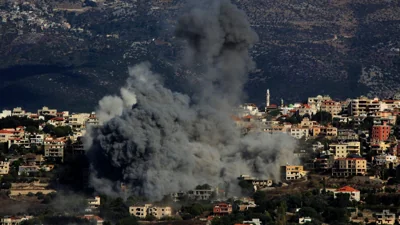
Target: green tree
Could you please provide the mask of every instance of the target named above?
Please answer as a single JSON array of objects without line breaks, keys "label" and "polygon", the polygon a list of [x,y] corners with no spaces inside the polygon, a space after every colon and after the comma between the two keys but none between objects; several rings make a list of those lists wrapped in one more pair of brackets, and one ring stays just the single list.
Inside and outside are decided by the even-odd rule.
[{"label": "green tree", "polygon": [[283,201],[282,201],[277,209],[277,212],[276,225],[286,225],[287,223],[286,215],[287,207],[285,202]]},{"label": "green tree", "polygon": [[268,112],[268,115],[275,117],[281,114],[280,110],[278,109],[274,110],[270,110],[272,111]]},{"label": "green tree", "polygon": [[26,127],[25,131],[31,133],[38,133],[39,131],[38,127],[33,126],[30,126]]},{"label": "green tree", "polygon": [[139,224],[138,219],[138,218],[134,216],[131,216],[124,218],[118,221],[117,224],[118,225],[137,225]]},{"label": "green tree", "polygon": [[332,115],[328,112],[324,111],[320,111],[318,112],[314,115],[312,116],[312,120],[322,124],[327,124],[332,122]]}]

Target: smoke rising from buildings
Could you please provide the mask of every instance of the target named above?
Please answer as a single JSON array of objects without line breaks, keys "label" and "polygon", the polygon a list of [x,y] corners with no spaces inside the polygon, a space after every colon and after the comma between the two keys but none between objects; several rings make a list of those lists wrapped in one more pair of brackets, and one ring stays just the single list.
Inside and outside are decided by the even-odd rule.
[{"label": "smoke rising from buildings", "polygon": [[[90,132],[87,147],[92,166],[92,184],[100,192],[111,194],[118,194],[118,183],[123,182],[133,194],[143,195],[155,200],[161,199],[164,195],[174,192],[192,190],[196,185],[208,183],[213,186],[237,183],[237,177],[241,174],[249,174],[262,178],[279,179],[281,165],[295,162],[293,151],[296,141],[285,135],[274,135],[254,132],[242,137],[240,130],[236,128],[231,118],[234,108],[242,99],[243,95],[242,91],[249,72],[255,66],[248,52],[258,39],[256,33],[252,30],[245,14],[227,0],[209,0],[198,3],[178,20],[176,36],[186,41],[185,63],[201,65],[203,73],[199,83],[190,87],[195,93],[191,96],[174,92],[165,87],[160,76],[152,72],[149,63],[139,64],[129,69],[129,77],[119,96],[106,96],[99,102],[98,115],[104,125]],[[235,185],[229,185],[231,192]]]}]

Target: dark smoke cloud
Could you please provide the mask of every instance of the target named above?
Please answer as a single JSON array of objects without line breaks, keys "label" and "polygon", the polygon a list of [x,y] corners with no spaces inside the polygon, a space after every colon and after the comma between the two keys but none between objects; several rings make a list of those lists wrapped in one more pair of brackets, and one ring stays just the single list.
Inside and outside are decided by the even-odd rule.
[{"label": "dark smoke cloud", "polygon": [[[195,94],[190,97],[184,94],[174,92],[164,87],[159,75],[152,73],[148,63],[142,63],[130,69],[126,86],[121,89],[121,96],[106,96],[99,103],[98,114],[105,125],[88,133],[88,155],[92,163],[92,185],[100,192],[115,195],[119,194],[118,184],[124,182],[131,193],[158,200],[168,193],[193,189],[197,185],[206,183],[216,186],[236,183],[236,178],[241,174],[248,174],[264,178],[279,180],[279,167],[287,163],[295,163],[293,152],[295,141],[286,135],[271,135],[264,133],[251,133],[243,137],[230,118],[232,112],[243,96],[242,90],[247,78],[248,71],[255,66],[247,52],[259,38],[250,27],[245,14],[227,0],[202,1],[179,19],[176,31],[176,35],[186,41],[186,58],[188,64],[202,64],[203,70],[200,85],[191,86]],[[234,191],[235,185],[230,185],[230,191]]]}]

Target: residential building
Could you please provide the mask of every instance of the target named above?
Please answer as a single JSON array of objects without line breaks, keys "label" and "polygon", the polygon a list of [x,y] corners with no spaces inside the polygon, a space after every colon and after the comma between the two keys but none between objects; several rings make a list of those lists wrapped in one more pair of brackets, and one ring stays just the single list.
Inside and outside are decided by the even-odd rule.
[{"label": "residential building", "polygon": [[306,172],[304,171],[303,166],[293,165],[282,166],[282,174],[284,179],[287,180],[295,180],[300,179],[306,176]]},{"label": "residential building", "polygon": [[24,111],[21,107],[17,107],[13,109],[12,112],[12,116],[24,117],[26,114],[25,109]]},{"label": "residential building", "polygon": [[338,133],[337,137],[338,141],[342,142],[353,141],[357,141],[359,140],[359,136],[358,135],[354,130],[350,129],[338,129]]},{"label": "residential building", "polygon": [[12,111],[10,110],[2,110],[2,113],[0,113],[0,120],[1,118],[5,118],[11,116],[12,116]]},{"label": "residential building", "polygon": [[377,155],[375,156],[373,161],[374,161],[376,165],[381,166],[391,164],[389,163],[397,164],[397,156],[393,155],[385,154],[380,154],[382,155]]},{"label": "residential building", "polygon": [[171,207],[164,207],[154,206],[151,204],[146,204],[143,206],[130,206],[129,209],[129,214],[140,218],[144,218],[148,215],[151,215],[157,218],[157,219],[161,219],[161,218],[170,216],[172,215],[172,211]]},{"label": "residential building", "polygon": [[333,116],[338,115],[342,110],[342,106],[340,102],[336,102],[332,100],[325,100],[327,101],[323,101],[321,105],[321,111],[324,111],[329,113]]},{"label": "residential building", "polygon": [[361,96],[360,98],[354,99],[351,100],[348,111],[350,115],[355,116],[366,116],[369,114],[373,114],[379,111],[380,107],[379,98],[369,99],[367,97]]},{"label": "residential building", "polygon": [[33,216],[5,216],[0,219],[0,225],[18,225],[22,223],[24,221],[29,220],[33,218]]},{"label": "residential building", "polygon": [[370,147],[371,151],[375,152],[377,155],[386,154],[386,152],[388,152],[391,146],[390,143],[382,141],[378,142],[374,142],[370,144]]},{"label": "residential building", "polygon": [[198,200],[207,200],[211,199],[211,198],[215,192],[215,190],[213,189],[196,189],[198,190],[188,191],[187,195],[189,199]]},{"label": "residential building", "polygon": [[321,170],[326,170],[331,169],[334,165],[335,161],[334,160],[334,156],[326,156],[324,157],[315,159],[314,164],[314,168]]},{"label": "residential building", "polygon": [[317,126],[318,126],[318,122],[314,121],[312,121],[307,117],[303,118],[303,119],[300,124],[300,127],[306,127],[304,128],[312,129],[312,127]]},{"label": "residential building", "polygon": [[289,132],[289,134],[293,137],[297,139],[305,138],[306,140],[309,136],[309,130],[308,128],[296,127],[292,127]]},{"label": "residential building", "polygon": [[50,109],[46,106],[43,106],[41,110],[40,108],[37,112],[38,115],[42,115],[43,116],[47,115],[56,117],[57,115],[57,110],[55,109]]},{"label": "residential building", "polygon": [[14,136],[14,132],[13,131],[5,130],[0,130],[0,142],[3,143],[8,142],[8,140]]},{"label": "residential building", "polygon": [[326,95],[325,96],[319,95],[315,97],[309,97],[308,100],[308,104],[311,105],[316,105],[321,106],[322,102],[323,102],[327,101],[332,100],[330,96]]},{"label": "residential building", "polygon": [[74,131],[79,131],[85,128],[85,124],[88,119],[90,116],[90,114],[88,113],[81,113],[77,114],[73,114],[69,116],[68,121],[68,125],[71,126]]},{"label": "residential building", "polygon": [[47,121],[47,123],[57,127],[60,126],[65,126],[66,124],[66,120],[62,117],[54,117]]},{"label": "residential building", "polygon": [[45,135],[43,134],[33,134],[29,136],[29,139],[32,146],[42,146],[44,141]]},{"label": "residential building", "polygon": [[9,173],[10,165],[11,164],[7,161],[0,161],[0,175],[5,175]]},{"label": "residential building", "polygon": [[44,142],[44,147],[45,157],[48,159],[55,161],[59,161],[63,162],[64,156],[64,149],[66,140],[63,138],[57,138],[59,139],[51,138],[46,138]]},{"label": "residential building", "polygon": [[[317,109],[310,106],[311,105],[305,104],[297,108],[297,111],[300,116],[306,116],[306,115],[310,116],[316,113],[317,111]],[[294,112],[295,114],[295,111]]]},{"label": "residential building", "polygon": [[333,191],[334,197],[335,198],[336,198],[338,194],[349,194],[350,198],[349,196],[350,200],[358,201],[356,202],[360,201],[360,191],[349,186],[344,186],[344,187],[337,189]]},{"label": "residential building", "polygon": [[349,155],[355,154],[359,155],[360,153],[360,142],[349,142],[345,143],[341,143],[331,144],[329,146],[330,149],[329,149],[333,154],[335,158],[336,159],[341,158],[345,158]]},{"label": "residential building", "polygon": [[332,176],[337,177],[344,177],[361,175],[365,175],[367,171],[367,163],[365,159],[363,158],[338,158],[340,159],[336,159],[334,167],[332,169]]},{"label": "residential building", "polygon": [[40,154],[36,155],[31,153],[23,156],[24,161],[25,165],[32,166],[40,166],[44,163],[45,159],[44,159],[43,155]]},{"label": "residential building", "polygon": [[99,119],[97,118],[95,113],[93,112],[92,112],[89,117],[85,123],[85,127],[93,126],[97,126],[101,123],[99,123]]},{"label": "residential building", "polygon": [[79,218],[85,219],[91,221],[93,221],[95,225],[103,225],[104,221],[105,220],[100,217],[96,215],[90,214],[86,214],[88,215],[85,215]]},{"label": "residential building", "polygon": [[19,176],[23,175],[32,176],[34,174],[39,172],[40,168],[39,166],[19,166],[18,173]]},{"label": "residential building", "polygon": [[219,203],[215,205],[214,204],[213,210],[213,214],[217,216],[222,216],[227,215],[232,213],[232,205],[228,203]]},{"label": "residential building", "polygon": [[390,210],[383,210],[383,212],[381,213],[375,213],[376,224],[384,224],[391,225],[395,224],[396,219],[396,215],[395,213],[391,213]]},{"label": "residential building", "polygon": [[252,177],[248,175],[241,175],[241,176],[237,178],[240,180],[248,181],[247,182],[252,184],[254,188],[254,191],[258,191],[257,190],[272,186],[273,185],[273,181],[271,180],[258,179],[254,177]]},{"label": "residential building", "polygon": [[382,125],[375,125],[372,127],[371,140],[372,142],[381,141],[387,141],[390,135],[391,130],[391,126],[387,125],[385,121]]},{"label": "residential building", "polygon": [[8,148],[9,148],[13,145],[18,145],[16,146],[22,147],[26,149],[30,149],[31,147],[31,143],[29,138],[9,138],[8,141]]},{"label": "residential building", "polygon": [[16,129],[12,128],[7,128],[0,130],[0,142],[8,142],[8,140],[13,139],[19,139],[24,138],[25,133],[23,127],[17,127]]},{"label": "residential building", "polygon": [[101,199],[100,196],[94,196],[96,197],[87,199],[88,205],[88,207],[92,209],[96,209],[100,207],[101,203]]}]

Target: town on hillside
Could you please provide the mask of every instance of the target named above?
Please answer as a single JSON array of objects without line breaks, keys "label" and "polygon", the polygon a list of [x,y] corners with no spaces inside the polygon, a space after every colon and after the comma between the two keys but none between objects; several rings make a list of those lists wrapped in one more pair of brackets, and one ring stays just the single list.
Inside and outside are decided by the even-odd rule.
[{"label": "town on hillside", "polygon": [[[9,110],[5,109],[0,113],[0,208],[0,225],[47,224],[120,224],[206,224],[210,225],[275,224],[400,224],[400,169],[398,157],[400,153],[400,93],[389,99],[370,98],[362,96],[354,99],[335,100],[328,96],[309,97],[305,102],[287,103],[282,100],[277,104],[270,104],[271,93],[267,89],[265,107],[261,108],[252,103],[241,104],[231,115],[232,121],[243,135],[253,132],[265,132],[271,135],[285,134],[298,141],[293,154],[299,158],[298,164],[280,164],[280,180],[253,176],[249,174],[237,174],[237,184],[241,192],[234,195],[225,192],[223,188],[206,184],[195,186],[193,190],[171,193],[158,202],[152,202],[142,196],[129,196],[128,190],[124,197],[95,192],[89,184],[90,168],[85,149],[85,133],[94,127],[103,125],[95,113],[75,113],[44,107],[34,112],[29,112],[20,107]],[[125,191],[125,184],[121,183],[121,190]]]}]

